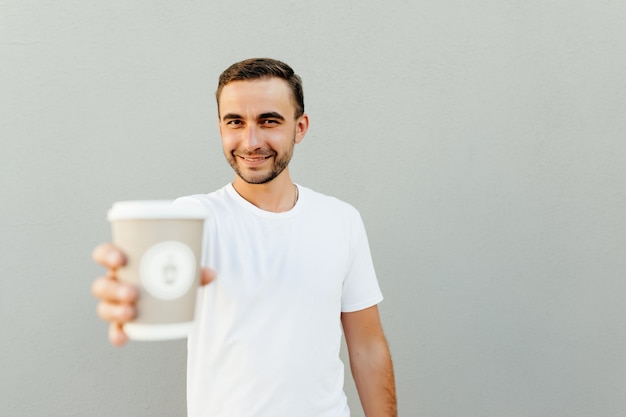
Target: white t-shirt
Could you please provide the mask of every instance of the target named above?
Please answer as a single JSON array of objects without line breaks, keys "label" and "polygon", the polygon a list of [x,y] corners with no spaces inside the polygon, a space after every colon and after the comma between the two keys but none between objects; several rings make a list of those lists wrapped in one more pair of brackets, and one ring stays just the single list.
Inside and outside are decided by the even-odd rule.
[{"label": "white t-shirt", "polygon": [[188,341],[188,417],[347,417],[349,410],[343,388],[344,368],[339,356],[342,335],[340,313],[356,311],[378,304],[382,298],[372,262],[366,234],[360,215],[351,205],[300,186],[296,207],[287,212],[277,213],[263,211],[242,198],[230,184],[213,193],[180,198],[176,203],[200,205],[207,210],[207,216],[203,264],[217,270],[217,279],[199,292],[196,325]]}]

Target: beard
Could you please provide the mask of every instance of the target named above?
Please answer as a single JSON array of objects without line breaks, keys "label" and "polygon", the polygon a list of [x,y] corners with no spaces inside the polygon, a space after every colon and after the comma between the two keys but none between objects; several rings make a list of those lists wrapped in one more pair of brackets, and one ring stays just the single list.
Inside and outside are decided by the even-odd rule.
[{"label": "beard", "polygon": [[[295,140],[295,136],[289,147],[283,149],[281,153],[270,150],[261,150],[254,152],[234,151],[227,155],[226,158],[229,164],[238,176],[248,184],[264,184],[270,182],[278,176],[288,167],[293,155]],[[274,158],[274,162],[269,168],[247,168],[239,166],[239,159],[242,157],[261,157]]]}]

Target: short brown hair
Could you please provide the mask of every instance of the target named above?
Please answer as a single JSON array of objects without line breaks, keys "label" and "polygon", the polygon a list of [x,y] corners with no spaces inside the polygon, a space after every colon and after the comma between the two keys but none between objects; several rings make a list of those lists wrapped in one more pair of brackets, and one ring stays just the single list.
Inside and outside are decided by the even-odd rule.
[{"label": "short brown hair", "polygon": [[301,78],[296,74],[290,66],[280,61],[268,58],[252,58],[234,64],[229,67],[220,75],[216,95],[217,102],[219,111],[219,100],[223,87],[231,82],[275,77],[280,78],[286,81],[291,89],[294,102],[296,108],[295,115],[296,119],[304,113],[304,102],[302,82]]}]

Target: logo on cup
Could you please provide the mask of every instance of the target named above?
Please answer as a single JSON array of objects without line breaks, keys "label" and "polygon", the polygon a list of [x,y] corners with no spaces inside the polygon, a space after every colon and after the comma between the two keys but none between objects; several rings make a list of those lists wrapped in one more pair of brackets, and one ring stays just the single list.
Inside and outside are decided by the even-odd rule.
[{"label": "logo on cup", "polygon": [[194,281],[196,270],[196,262],[195,257],[191,249],[183,243],[176,241],[166,241],[157,244],[148,249],[144,254],[141,260],[140,267],[140,279],[147,292],[156,298],[164,300],[173,300],[179,298],[189,291]]}]

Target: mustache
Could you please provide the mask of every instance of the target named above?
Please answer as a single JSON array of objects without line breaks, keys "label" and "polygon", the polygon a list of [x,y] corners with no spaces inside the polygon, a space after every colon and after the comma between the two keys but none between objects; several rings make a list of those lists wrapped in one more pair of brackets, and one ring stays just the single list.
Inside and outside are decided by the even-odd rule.
[{"label": "mustache", "polygon": [[266,157],[275,156],[276,152],[273,151],[268,149],[266,150],[261,149],[259,150],[249,151],[241,150],[237,150],[233,152],[233,155],[240,157],[249,157],[247,158],[254,157],[258,158],[261,157]]}]

